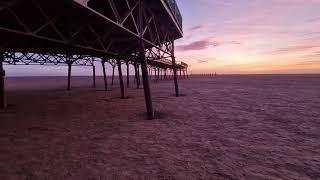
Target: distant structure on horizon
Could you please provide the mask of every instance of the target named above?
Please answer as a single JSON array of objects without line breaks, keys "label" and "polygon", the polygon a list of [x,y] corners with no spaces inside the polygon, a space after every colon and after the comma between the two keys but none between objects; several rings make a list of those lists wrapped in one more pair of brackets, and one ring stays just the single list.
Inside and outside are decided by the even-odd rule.
[{"label": "distant structure on horizon", "polygon": [[[4,81],[5,72],[3,68],[3,63],[11,65],[21,64],[25,65],[38,64],[42,65],[51,64],[66,64],[68,68],[68,85],[66,89],[70,90],[70,81],[72,66],[92,66],[95,86],[95,69],[94,62],[100,62],[103,66],[105,87],[107,91],[107,83],[105,66],[106,62],[111,64],[113,68],[118,67],[122,98],[125,98],[123,79],[121,69],[122,64],[127,65],[127,78],[129,74],[129,65],[133,65],[135,69],[135,75],[139,87],[140,83],[139,70],[141,66],[148,119],[154,119],[154,114],[148,76],[153,71],[159,75],[160,70],[165,72],[169,71],[173,72],[175,91],[176,96],[179,96],[178,78],[177,71],[187,73],[188,64],[183,62],[177,63],[175,58],[174,41],[182,37],[182,17],[175,0],[104,0],[32,0],[2,0],[0,4],[0,88],[0,108],[6,108]],[[126,81],[129,87],[129,77]]]}]

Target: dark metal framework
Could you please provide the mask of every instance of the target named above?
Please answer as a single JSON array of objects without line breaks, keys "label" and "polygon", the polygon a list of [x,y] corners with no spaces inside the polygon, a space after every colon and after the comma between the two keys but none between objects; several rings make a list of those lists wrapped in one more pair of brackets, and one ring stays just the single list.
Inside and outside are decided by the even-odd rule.
[{"label": "dark metal framework", "polygon": [[[68,65],[68,90],[70,86],[71,67],[76,65],[83,66],[92,66],[95,77],[95,62],[99,61],[103,65],[104,75],[105,77],[105,62],[112,64],[113,70],[117,65],[119,71],[122,93],[122,98],[124,96],[121,67],[122,63],[127,65],[132,64],[136,67],[141,66],[148,116],[149,120],[153,118],[153,113],[148,73],[152,67],[172,70],[174,75],[176,95],[179,96],[177,77],[177,70],[181,70],[186,71],[188,66],[184,63],[176,64],[174,53],[174,40],[182,37],[182,27],[181,22],[177,20],[176,12],[172,12],[172,7],[169,6],[167,0],[57,0],[53,1],[49,0],[0,0],[0,36],[1,64],[0,93],[4,94],[3,76],[5,75],[3,70],[2,63],[17,65],[23,64],[28,65],[36,64],[45,65],[51,64],[55,65],[64,64]],[[0,95],[0,100],[5,104],[4,95]],[[105,85],[107,90],[107,83],[105,78]]]}]

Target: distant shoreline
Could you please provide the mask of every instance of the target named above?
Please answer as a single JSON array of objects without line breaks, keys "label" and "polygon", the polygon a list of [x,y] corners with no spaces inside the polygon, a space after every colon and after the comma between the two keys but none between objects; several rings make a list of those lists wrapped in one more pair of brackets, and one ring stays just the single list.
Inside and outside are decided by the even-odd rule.
[{"label": "distant shoreline", "polygon": [[[232,75],[230,76],[239,75],[237,76],[241,75],[239,76],[246,75],[244,76],[253,75],[320,75],[320,73],[285,73],[283,74],[279,73],[275,74],[268,73],[264,74],[217,74],[217,76],[221,76],[221,75],[225,76],[229,76]],[[216,75],[213,73],[211,74],[193,74],[190,76],[195,76],[210,75]]]},{"label": "distant shoreline", "polygon": [[[320,75],[320,73],[299,73],[293,74],[295,73],[289,74],[289,73],[287,74],[217,74],[217,76],[255,76],[259,75],[270,76],[278,75],[276,76],[291,75]],[[13,76],[9,75],[11,76],[5,76],[8,78],[28,77],[67,77],[66,75],[56,76],[58,75],[52,76],[48,75],[44,76],[33,75],[23,76]],[[214,74],[193,74],[188,76],[206,76],[213,75],[214,77]],[[80,76],[75,75],[71,77],[93,77],[91,76]],[[102,77],[104,76],[98,75],[95,77]],[[112,77],[112,75],[108,75],[107,77]],[[134,77],[134,75],[130,75],[130,77]],[[115,77],[118,77],[118,75],[115,75]],[[126,76],[125,74],[124,76]],[[154,76],[153,74],[152,76]]]}]

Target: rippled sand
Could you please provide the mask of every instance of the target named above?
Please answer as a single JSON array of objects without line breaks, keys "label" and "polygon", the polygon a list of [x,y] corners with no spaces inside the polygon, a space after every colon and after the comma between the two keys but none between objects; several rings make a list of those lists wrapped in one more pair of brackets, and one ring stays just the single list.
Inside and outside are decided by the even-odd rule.
[{"label": "rippled sand", "polygon": [[144,119],[145,108],[143,90],[134,88],[126,89],[128,98],[124,100],[120,99],[120,92],[116,84],[111,92],[103,91],[103,78],[97,78],[98,87],[93,90],[91,79],[84,77],[73,78],[73,90],[69,92],[65,91],[66,78],[10,78],[6,80],[8,93],[9,109],[5,112],[0,112],[0,179],[183,179],[316,179],[320,177],[320,75],[271,75],[265,76],[253,75],[249,76],[221,76],[209,78],[194,77],[190,80],[180,80],[181,91],[184,96],[177,98],[173,96],[174,91],[172,81],[152,82],[153,104],[161,119],[150,121]]}]

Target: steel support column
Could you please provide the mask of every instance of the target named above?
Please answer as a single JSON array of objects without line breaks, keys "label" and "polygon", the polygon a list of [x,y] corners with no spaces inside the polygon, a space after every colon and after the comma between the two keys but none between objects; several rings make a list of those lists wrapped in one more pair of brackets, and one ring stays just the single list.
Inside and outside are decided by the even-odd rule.
[{"label": "steel support column", "polygon": [[142,75],[144,91],[146,104],[147,110],[147,118],[150,120],[154,119],[154,114],[152,100],[150,86],[149,79],[148,75],[147,64],[144,52],[144,46],[142,42],[141,45],[142,43],[141,47],[142,46],[139,54],[139,58],[141,62]]},{"label": "steel support column", "polygon": [[171,52],[172,59],[173,71],[174,75],[173,73],[174,78],[173,76],[174,80],[175,88],[176,97],[179,97],[179,89],[177,77],[177,70],[175,57],[174,50],[175,52],[174,45],[174,39],[172,42],[172,54]]},{"label": "steel support column", "polygon": [[189,79],[188,68],[186,68],[187,79]]},{"label": "steel support column", "polygon": [[107,81],[107,77],[106,73],[105,62],[107,61],[103,60],[102,59],[102,63],[101,61],[102,65],[104,78],[105,91],[108,91]]},{"label": "steel support column", "polygon": [[115,71],[114,73],[115,69],[115,65],[112,65],[113,70],[112,75],[112,84],[111,84],[113,87],[114,83],[114,75]]},{"label": "steel support column", "polygon": [[138,75],[137,63],[134,64],[135,74],[135,79],[137,87],[138,90],[139,88]]},{"label": "steel support column", "polygon": [[165,69],[164,72],[164,79],[167,80],[167,69]]},{"label": "steel support column", "polygon": [[70,91],[71,89],[71,74],[72,66],[73,62],[70,56],[71,55],[66,55],[66,60],[68,67],[68,79],[67,90]]},{"label": "steel support column", "polygon": [[0,109],[5,109],[6,107],[5,91],[5,81],[4,83],[5,72],[3,68],[4,55],[3,52],[0,52]]},{"label": "steel support column", "polygon": [[[154,119],[154,114],[152,102],[151,92],[148,74],[147,60],[145,54],[145,46],[143,41],[141,39],[140,43],[139,58],[140,64],[141,62],[142,77],[144,90],[146,107],[147,109],[147,118],[150,120]],[[143,38],[143,29],[144,31],[143,22],[143,11],[144,1],[142,0],[140,0],[139,6],[138,27],[140,34],[140,38]]]},{"label": "steel support column", "polygon": [[129,88],[130,83],[130,79],[129,66],[129,62],[126,62],[127,72],[127,88]]},{"label": "steel support column", "polygon": [[137,68],[137,76],[138,88],[140,88],[140,83],[141,85],[140,78],[140,68],[138,63]]},{"label": "steel support column", "polygon": [[118,71],[119,75],[119,79],[121,91],[121,95],[122,99],[125,99],[124,89],[124,85],[122,73],[121,65],[121,61],[117,59]]},{"label": "steel support column", "polygon": [[96,88],[96,70],[94,65],[92,66],[93,70],[92,68],[93,72],[93,88]]},{"label": "steel support column", "polygon": [[152,78],[152,68],[150,66],[149,71],[149,73],[148,73],[150,81]]}]

